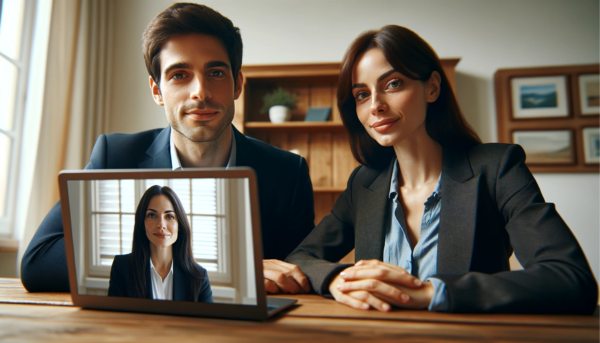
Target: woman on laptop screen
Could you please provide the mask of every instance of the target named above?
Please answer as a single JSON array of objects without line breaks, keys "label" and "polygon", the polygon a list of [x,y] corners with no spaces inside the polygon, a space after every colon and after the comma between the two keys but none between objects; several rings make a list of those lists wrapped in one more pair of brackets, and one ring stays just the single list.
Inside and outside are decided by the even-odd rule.
[{"label": "woman on laptop screen", "polygon": [[[355,308],[389,311],[392,306],[454,312],[593,313],[597,303],[597,284],[580,246],[552,203],[546,203],[534,178],[525,164],[525,153],[519,145],[503,144],[484,144],[462,116],[454,94],[435,52],[421,37],[404,27],[389,25],[380,29],[363,33],[351,44],[342,62],[337,94],[338,107],[349,136],[352,153],[360,164],[351,175],[346,189],[338,198],[332,211],[285,260],[299,266],[309,279],[315,292]],[[510,271],[509,260],[513,249],[524,270]],[[336,263],[354,248],[357,263],[353,265]]]},{"label": "woman on laptop screen", "polygon": [[111,268],[108,296],[147,298],[151,299],[206,302],[213,302],[211,290],[206,270],[195,261],[192,251],[190,226],[186,214],[180,201],[175,192],[169,187],[154,185],[146,190],[139,203],[136,211],[133,238],[132,254],[116,255]]}]

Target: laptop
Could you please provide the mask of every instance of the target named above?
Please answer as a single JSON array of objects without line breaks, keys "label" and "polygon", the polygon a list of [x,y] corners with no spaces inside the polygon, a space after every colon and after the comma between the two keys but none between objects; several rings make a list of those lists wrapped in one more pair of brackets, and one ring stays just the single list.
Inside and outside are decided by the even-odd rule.
[{"label": "laptop", "polygon": [[[263,320],[293,305],[297,300],[265,296],[262,262],[262,246],[256,176],[251,168],[187,169],[183,171],[161,170],[153,169],[60,171],[59,182],[71,294],[74,305],[82,308],[254,320]],[[187,229],[178,224],[178,235],[162,234],[155,236],[150,219],[165,218],[172,219],[167,210],[157,214],[150,214],[148,199],[153,199],[157,190],[165,194],[167,187],[170,192],[169,204],[175,195],[179,203],[179,214],[187,219]],[[160,276],[151,263],[146,263],[145,268],[138,268],[140,261],[148,261],[142,251],[151,244],[171,246],[173,254],[173,270],[170,276]],[[189,261],[194,261],[205,271],[206,278],[192,286],[181,266],[175,256],[191,250]],[[171,292],[155,280],[166,280],[170,277]],[[142,219],[135,220],[139,206]],[[171,300],[157,300],[168,298],[165,294],[172,294]],[[132,252],[134,242],[137,246],[136,253]]]}]

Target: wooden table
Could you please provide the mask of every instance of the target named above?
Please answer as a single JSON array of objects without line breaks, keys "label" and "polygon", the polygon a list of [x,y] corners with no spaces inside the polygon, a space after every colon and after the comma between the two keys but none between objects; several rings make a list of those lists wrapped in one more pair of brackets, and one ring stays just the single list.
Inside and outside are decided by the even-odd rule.
[{"label": "wooden table", "polygon": [[79,342],[214,342],[338,342],[368,341],[377,342],[491,342],[599,342],[599,320],[597,316],[505,315],[472,315],[433,313],[426,311],[398,310],[388,313],[355,310],[315,295],[297,295],[300,304],[280,315],[264,322],[258,322],[90,310],[73,307],[69,293],[26,293],[19,279],[0,279],[0,342],[10,341]]}]

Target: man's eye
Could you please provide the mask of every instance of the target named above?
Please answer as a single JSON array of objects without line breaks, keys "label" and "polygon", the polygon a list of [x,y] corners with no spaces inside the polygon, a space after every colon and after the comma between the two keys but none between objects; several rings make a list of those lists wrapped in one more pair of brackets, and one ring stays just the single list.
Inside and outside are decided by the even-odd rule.
[{"label": "man's eye", "polygon": [[388,88],[393,89],[398,88],[402,85],[402,81],[397,79],[393,79],[395,80],[390,80],[388,83]]},{"label": "man's eye", "polygon": [[215,77],[219,77],[224,75],[224,72],[219,70],[213,70],[215,71],[211,71],[209,75]]},{"label": "man's eye", "polygon": [[175,79],[178,80],[184,78],[185,75],[182,73],[176,73],[172,75],[171,79]]}]

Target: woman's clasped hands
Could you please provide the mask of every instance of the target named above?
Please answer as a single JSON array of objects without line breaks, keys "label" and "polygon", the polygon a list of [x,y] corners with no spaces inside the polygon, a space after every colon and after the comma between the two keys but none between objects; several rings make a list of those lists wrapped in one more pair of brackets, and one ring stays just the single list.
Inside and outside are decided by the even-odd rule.
[{"label": "woman's clasped hands", "polygon": [[390,311],[392,306],[416,309],[424,309],[428,307],[434,294],[434,288],[431,282],[423,282],[409,273],[401,267],[376,260],[361,260],[351,267],[344,270],[331,281],[329,291],[338,302],[357,309],[367,310],[372,308],[385,312]]}]

